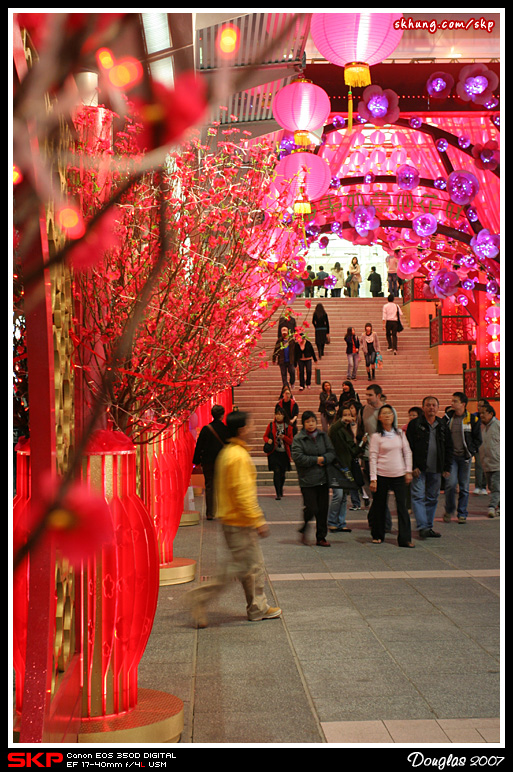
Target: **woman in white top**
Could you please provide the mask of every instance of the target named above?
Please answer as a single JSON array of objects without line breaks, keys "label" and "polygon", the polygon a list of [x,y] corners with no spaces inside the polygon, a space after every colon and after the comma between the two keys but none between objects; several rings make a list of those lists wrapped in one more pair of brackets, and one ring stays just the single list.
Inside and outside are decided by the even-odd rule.
[{"label": "woman in white top", "polygon": [[402,323],[403,312],[399,305],[394,302],[394,295],[390,293],[383,307],[382,320],[383,318],[383,328],[386,332],[386,336],[388,344],[388,351],[393,351],[394,355],[397,355],[397,336],[400,319]]},{"label": "woman in white top", "polygon": [[335,287],[331,291],[332,297],[341,297],[341,293],[344,286],[345,279],[343,270],[341,267],[339,262],[337,262],[332,270],[333,275],[334,275],[337,281]]},{"label": "woman in white top", "polygon": [[411,548],[415,546],[411,540],[411,524],[406,503],[406,485],[410,484],[412,477],[412,454],[406,435],[395,426],[395,413],[391,405],[384,405],[379,409],[377,431],[370,437],[369,462],[370,488],[373,495],[372,505],[369,514],[372,542],[378,544],[384,542],[386,529],[385,522],[388,494],[389,490],[394,490],[398,521],[398,546]]}]

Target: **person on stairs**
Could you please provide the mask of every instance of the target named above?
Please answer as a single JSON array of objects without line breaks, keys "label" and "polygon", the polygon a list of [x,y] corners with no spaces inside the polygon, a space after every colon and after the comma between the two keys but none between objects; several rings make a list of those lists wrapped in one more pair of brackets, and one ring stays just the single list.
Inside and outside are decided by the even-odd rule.
[{"label": "person on stairs", "polygon": [[366,371],[367,369],[368,380],[374,380],[375,376],[376,358],[378,353],[380,353],[380,346],[378,336],[373,330],[371,322],[370,322],[365,325],[364,333],[360,336],[360,349],[365,357]]},{"label": "person on stairs", "polygon": [[403,314],[402,310],[398,304],[394,302],[394,295],[389,293],[387,300],[383,307],[382,317],[383,323],[383,330],[385,331],[388,345],[388,351],[393,351],[394,355],[397,355],[397,336],[402,320]]},{"label": "person on stairs", "polygon": [[285,413],[282,407],[276,406],[274,420],[270,422],[264,435],[264,446],[268,461],[268,469],[273,472],[273,479],[276,495],[276,500],[280,500],[283,496],[283,490],[287,471],[291,470],[291,447],[294,436],[292,427],[285,422]]}]

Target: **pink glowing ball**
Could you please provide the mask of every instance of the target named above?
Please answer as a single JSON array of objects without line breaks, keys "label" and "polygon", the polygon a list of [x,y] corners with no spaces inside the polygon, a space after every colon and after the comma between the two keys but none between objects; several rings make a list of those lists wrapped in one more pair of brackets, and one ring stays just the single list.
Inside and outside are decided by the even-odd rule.
[{"label": "pink glowing ball", "polygon": [[281,127],[290,131],[312,131],[323,125],[327,120],[331,111],[330,99],[324,90],[315,84],[303,80],[299,80],[282,88],[276,95],[273,102],[272,109],[275,119]]},{"label": "pink glowing ball", "polygon": [[329,62],[342,67],[351,62],[363,62],[370,66],[381,62],[393,52],[400,42],[403,31],[394,27],[394,22],[398,22],[402,17],[403,13],[313,13],[310,29],[312,39],[317,49]]}]

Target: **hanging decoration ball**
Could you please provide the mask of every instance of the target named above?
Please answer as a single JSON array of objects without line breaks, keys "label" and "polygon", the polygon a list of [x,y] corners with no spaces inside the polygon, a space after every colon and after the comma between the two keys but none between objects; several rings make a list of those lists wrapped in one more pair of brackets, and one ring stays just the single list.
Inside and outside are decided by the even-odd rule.
[{"label": "hanging decoration ball", "polygon": [[454,84],[454,78],[448,73],[438,71],[430,75],[426,84],[426,88],[430,96],[434,99],[444,99],[448,97]]},{"label": "hanging decoration ball", "polygon": [[369,235],[369,232],[374,230],[379,227],[380,222],[376,215],[374,206],[363,206],[358,206],[349,214],[349,223],[357,232],[361,236],[365,238]]},{"label": "hanging decoration ball", "polygon": [[458,295],[456,299],[459,304],[463,306],[467,306],[469,301],[469,299],[467,295],[461,294],[459,295]]},{"label": "hanging decoration ball", "polygon": [[331,224],[331,230],[334,234],[340,235],[342,230],[342,223],[341,223],[337,221],[333,221]]},{"label": "hanging decoration ball", "polygon": [[475,160],[476,167],[482,170],[487,170],[492,171],[496,169],[499,164],[500,154],[498,144],[495,140],[490,140],[484,144],[476,144],[472,149],[472,154]]},{"label": "hanging decoration ball", "polygon": [[346,123],[345,119],[342,116],[338,115],[334,117],[332,121],[333,126],[337,129],[344,128],[344,127]]},{"label": "hanging decoration ball", "polygon": [[368,172],[368,173],[364,175],[364,180],[365,184],[371,184],[374,182],[375,178],[375,174],[372,172]]},{"label": "hanging decoration ball", "polygon": [[319,244],[322,249],[326,249],[328,247],[329,243],[329,239],[327,236],[323,236],[319,241]]},{"label": "hanging decoration ball", "polygon": [[479,216],[477,210],[473,207],[469,206],[466,212],[467,217],[470,222],[475,222],[478,220]]},{"label": "hanging decoration ball", "polygon": [[486,292],[491,295],[498,295],[500,290],[500,286],[498,281],[494,279],[491,279],[486,285]]},{"label": "hanging decoration ball", "polygon": [[420,177],[418,170],[407,164],[402,164],[397,170],[396,178],[398,187],[403,190],[413,190],[419,185]]},{"label": "hanging decoration ball", "polygon": [[478,193],[480,188],[478,180],[472,173],[462,170],[458,170],[451,173],[447,180],[447,189],[452,202],[462,206],[470,203]]},{"label": "hanging decoration ball", "polygon": [[445,190],[447,186],[447,182],[445,178],[441,177],[439,177],[434,180],[434,187],[438,190]]},{"label": "hanging decoration ball", "polygon": [[399,23],[403,13],[314,13],[311,20],[310,33],[315,46],[324,58],[331,63],[344,68],[344,78],[346,85],[354,87],[368,86],[371,82],[369,67],[386,59],[397,48],[403,33]]},{"label": "hanging decoration ball", "polygon": [[424,237],[434,234],[437,230],[437,220],[435,216],[429,213],[425,213],[415,217],[412,222],[412,226],[417,235]]},{"label": "hanging decoration ball", "polygon": [[492,234],[486,229],[482,229],[479,233],[472,238],[470,244],[473,251],[476,256],[483,259],[490,258],[494,258],[499,254],[500,248],[500,238],[498,234]]},{"label": "hanging decoration ball", "polygon": [[409,124],[411,128],[415,129],[419,129],[422,125],[422,119],[417,116],[412,116],[409,120]]},{"label": "hanging decoration ball", "polygon": [[439,152],[444,152],[446,151],[448,146],[448,142],[445,138],[441,138],[436,141],[435,145]]},{"label": "hanging decoration ball", "polygon": [[298,79],[281,89],[276,95],[273,101],[272,108],[273,114],[279,125],[288,130],[294,132],[294,142],[299,145],[310,145],[309,133],[324,125],[331,111],[331,105],[329,97],[323,89],[302,77]]}]

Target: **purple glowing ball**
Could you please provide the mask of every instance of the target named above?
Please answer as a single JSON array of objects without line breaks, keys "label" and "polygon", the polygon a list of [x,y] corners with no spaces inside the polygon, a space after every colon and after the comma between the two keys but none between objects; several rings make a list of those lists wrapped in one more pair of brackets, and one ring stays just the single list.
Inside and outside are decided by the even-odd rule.
[{"label": "purple glowing ball", "polygon": [[483,229],[475,236],[470,240],[471,247],[475,255],[480,258],[495,258],[498,254],[500,250],[500,238],[498,234],[491,234],[487,229]]},{"label": "purple glowing ball", "polygon": [[400,189],[405,190],[413,190],[419,185],[420,177],[418,170],[407,164],[402,164],[397,170],[397,184]]},{"label": "purple glowing ball", "polygon": [[429,236],[436,232],[438,223],[436,218],[433,214],[425,213],[415,217],[412,222],[412,226],[416,234],[422,237]]},{"label": "purple glowing ball", "polygon": [[447,183],[447,189],[452,202],[463,206],[470,203],[479,191],[480,186],[477,177],[470,172],[459,170],[451,173],[448,178]]}]

